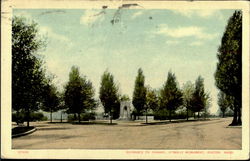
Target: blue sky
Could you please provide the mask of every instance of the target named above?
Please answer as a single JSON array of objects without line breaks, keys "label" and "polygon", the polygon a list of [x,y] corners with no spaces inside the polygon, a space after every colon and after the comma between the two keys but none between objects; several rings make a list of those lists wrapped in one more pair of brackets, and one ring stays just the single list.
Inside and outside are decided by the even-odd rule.
[{"label": "blue sky", "polygon": [[[119,86],[121,94],[127,94],[132,98],[134,83],[138,68],[142,68],[146,79],[145,83],[153,88],[157,89],[162,87],[167,78],[167,74],[170,69],[175,74],[181,88],[185,82],[190,81],[194,82],[200,74],[204,78],[205,88],[210,93],[212,100],[212,105],[209,112],[215,113],[218,109],[217,102],[217,96],[218,90],[215,85],[214,76],[217,60],[216,55],[228,18],[233,14],[234,10],[176,10],[156,9],[152,10],[146,9],[123,9],[117,15],[117,10],[113,9],[98,10],[100,9],[85,9],[46,9],[15,9],[12,15],[23,16],[38,23],[39,29],[39,34],[47,36],[47,45],[45,49],[39,52],[44,56],[46,70],[56,76],[54,80],[59,89],[62,89],[68,80],[69,71],[73,65],[79,66],[81,74],[87,76],[92,82],[96,92],[96,97],[98,97],[101,76],[106,69],[114,75],[115,80]],[[120,21],[112,25],[111,21],[116,15]]]}]

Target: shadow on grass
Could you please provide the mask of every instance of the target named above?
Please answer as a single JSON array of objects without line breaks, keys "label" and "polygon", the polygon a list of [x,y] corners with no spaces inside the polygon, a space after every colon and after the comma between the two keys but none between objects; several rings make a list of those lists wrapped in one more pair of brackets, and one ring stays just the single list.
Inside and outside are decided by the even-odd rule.
[{"label": "shadow on grass", "polygon": [[30,134],[34,132],[35,130],[36,132],[36,128],[33,126],[25,127],[21,126],[23,127],[16,127],[12,129],[12,138],[14,138]]},{"label": "shadow on grass", "polygon": [[79,122],[81,123],[77,122],[71,122],[72,125],[117,125],[117,123],[112,123],[112,124],[108,122],[101,122],[91,121],[87,121],[85,122]]},{"label": "shadow on grass", "polygon": [[69,129],[71,128],[59,127],[55,127],[53,128],[49,127],[47,128],[41,128],[37,129],[40,131],[41,130],[64,130]]},{"label": "shadow on grass", "polygon": [[12,129],[12,135],[14,135],[27,132],[35,128],[34,126],[29,126],[31,127],[16,127]]},{"label": "shadow on grass", "polygon": [[46,122],[49,124],[69,124],[71,122],[63,122],[59,121],[55,121],[53,122]]},{"label": "shadow on grass", "polygon": [[210,121],[210,119],[199,119],[195,120],[173,120],[171,121],[167,120],[154,122],[150,122],[146,123],[146,122],[140,124],[145,125],[160,125],[164,124],[179,123],[191,122],[204,121]]}]

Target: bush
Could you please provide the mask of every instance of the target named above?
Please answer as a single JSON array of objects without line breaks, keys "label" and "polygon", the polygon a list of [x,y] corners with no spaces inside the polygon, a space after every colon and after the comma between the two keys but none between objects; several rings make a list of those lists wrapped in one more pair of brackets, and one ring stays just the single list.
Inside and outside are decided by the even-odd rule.
[{"label": "bush", "polygon": [[45,116],[44,116],[42,112],[37,112],[35,113],[31,113],[30,116],[30,121],[46,121],[49,119]]},{"label": "bush", "polygon": [[[157,120],[168,120],[169,118],[169,111],[165,109],[164,109],[154,112],[154,119]],[[186,117],[186,113],[185,111],[181,111],[177,113],[178,112],[172,111],[171,118],[172,119],[185,119]]]},{"label": "bush", "polygon": [[85,114],[81,114],[81,120],[85,121],[94,120],[95,120],[95,113],[83,113]]},{"label": "bush", "polygon": [[[16,112],[12,113],[12,121],[18,123],[16,124],[22,123],[26,121],[27,121],[26,117],[24,112]],[[47,117],[42,114],[44,113],[38,112],[33,112],[31,113],[30,114],[30,119],[28,120],[33,121],[46,121],[48,118]]]},{"label": "bush", "polygon": [[[81,121],[84,121],[95,120],[95,115],[97,114],[93,113],[84,113],[80,115],[81,119]],[[69,122],[78,121],[78,115],[70,114],[68,116],[68,120]]]},{"label": "bush", "polygon": [[181,112],[175,113],[173,114],[172,119],[185,119],[186,117],[186,112],[182,111]]},{"label": "bush", "polygon": [[163,110],[159,110],[154,112],[154,119],[157,120],[167,120],[168,116],[168,111],[164,109]]},{"label": "bush", "polygon": [[12,121],[18,123],[16,124],[23,123],[25,120],[25,116],[23,112],[15,112],[17,113],[12,113]]}]

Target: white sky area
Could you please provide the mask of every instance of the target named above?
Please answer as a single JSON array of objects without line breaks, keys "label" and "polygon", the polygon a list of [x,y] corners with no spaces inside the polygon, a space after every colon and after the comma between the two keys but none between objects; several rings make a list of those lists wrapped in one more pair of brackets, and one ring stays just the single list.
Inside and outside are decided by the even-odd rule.
[{"label": "white sky area", "polygon": [[[180,87],[188,81],[194,82],[200,74],[204,78],[205,90],[210,93],[212,100],[212,104],[210,108],[210,113],[216,113],[218,108],[217,101],[217,96],[218,90],[215,85],[214,75],[217,61],[216,55],[228,18],[233,15],[234,10],[171,10],[125,9],[121,10],[119,14],[115,14],[117,10],[113,9],[99,10],[57,10],[19,9],[14,11],[14,15],[26,17],[38,23],[39,33],[47,37],[47,47],[39,53],[43,55],[47,72],[51,73],[55,75],[54,81],[58,88],[62,90],[67,81],[70,70],[73,65],[79,66],[81,74],[86,76],[92,82],[96,92],[96,98],[98,98],[100,85],[101,76],[106,69],[114,75],[115,80],[119,86],[120,93],[128,95],[132,98],[135,80],[138,68],[142,67],[145,77],[145,83],[153,88],[157,89],[161,88],[167,79],[167,74],[170,69],[175,74]],[[111,21],[117,15],[120,21],[112,25]]]}]

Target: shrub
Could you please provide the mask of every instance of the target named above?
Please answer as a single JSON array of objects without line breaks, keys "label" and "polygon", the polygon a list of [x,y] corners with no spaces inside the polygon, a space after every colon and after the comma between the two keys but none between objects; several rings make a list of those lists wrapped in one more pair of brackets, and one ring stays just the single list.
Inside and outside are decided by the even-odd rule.
[{"label": "shrub", "polygon": [[[26,117],[24,112],[13,112],[12,115],[12,121],[18,123],[16,124],[23,123],[25,121],[27,121]],[[44,116],[42,112],[31,112],[30,115],[30,121],[46,121],[48,118],[45,116]]]},{"label": "shrub", "polygon": [[85,121],[94,120],[95,120],[95,113],[83,113],[85,114],[81,114],[81,120]]},{"label": "shrub", "polygon": [[30,121],[46,121],[49,119],[45,116],[44,115],[42,112],[37,112],[33,113],[33,111],[30,115]]},{"label": "shrub", "polygon": [[[95,120],[95,115],[97,114],[93,113],[84,113],[80,115],[81,119],[81,121],[84,121]],[[69,122],[73,122],[78,120],[78,115],[70,114],[68,116],[68,120]]]},{"label": "shrub", "polygon": [[[165,109],[164,109],[154,112],[154,119],[157,120],[168,120],[169,118],[169,111]],[[173,111],[171,115],[171,118],[174,119],[185,119],[186,117],[186,112],[182,111],[178,112]]]},{"label": "shrub", "polygon": [[23,112],[14,112],[16,113],[12,113],[12,121],[18,123],[16,124],[23,123],[25,120],[25,116]]},{"label": "shrub", "polygon": [[164,109],[156,111],[154,113],[154,119],[157,120],[167,120],[168,116],[168,111]]}]

